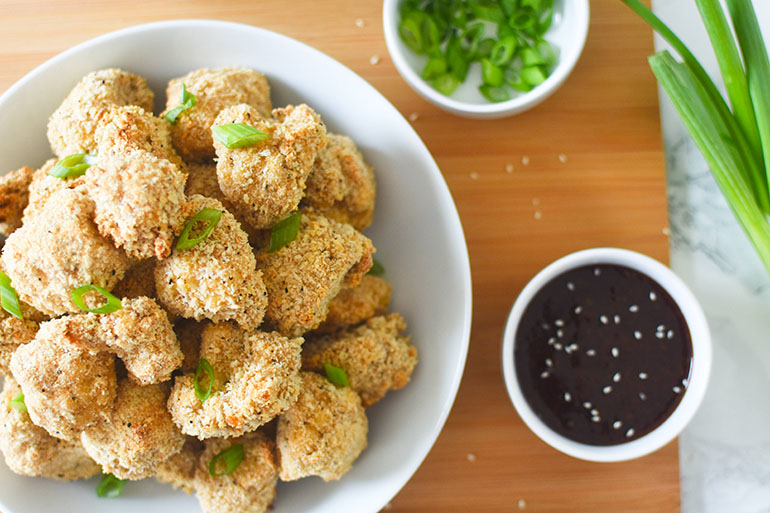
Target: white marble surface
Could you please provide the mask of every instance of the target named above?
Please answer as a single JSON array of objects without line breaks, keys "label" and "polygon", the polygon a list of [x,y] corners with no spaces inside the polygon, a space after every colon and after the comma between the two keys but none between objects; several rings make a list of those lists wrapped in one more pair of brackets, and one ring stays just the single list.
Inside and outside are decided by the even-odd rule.
[{"label": "white marble surface", "polygon": [[[680,466],[682,490],[682,512],[687,513],[747,513],[770,512],[770,336],[770,279],[723,199],[703,159],[690,139],[665,95],[661,92],[661,117],[666,154],[669,214],[671,229],[671,266],[693,290],[706,312],[712,332],[714,347],[714,361],[709,389],[701,409],[680,438]],[[712,77],[719,78],[718,69],[693,0],[653,0],[653,9],[685,42],[704,64]],[[754,0],[766,41],[770,44],[770,0]],[[666,47],[657,39],[657,48]]]}]

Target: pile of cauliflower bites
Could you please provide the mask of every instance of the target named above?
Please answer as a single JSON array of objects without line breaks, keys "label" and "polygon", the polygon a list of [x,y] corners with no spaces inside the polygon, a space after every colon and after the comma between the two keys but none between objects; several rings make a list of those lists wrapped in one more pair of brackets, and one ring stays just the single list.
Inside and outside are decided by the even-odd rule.
[{"label": "pile of cauliflower bites", "polygon": [[[341,478],[367,445],[368,423],[365,408],[407,384],[418,359],[401,315],[387,312],[392,289],[385,280],[370,273],[374,246],[361,232],[373,221],[375,174],[349,137],[328,133],[318,114],[306,104],[272,109],[268,82],[262,74],[246,68],[200,69],[168,83],[166,110],[159,117],[152,114],[154,95],[142,77],[117,69],[95,71],[81,80],[49,119],[48,138],[56,156],[37,171],[26,167],[0,177],[0,232],[6,235],[0,265],[18,296],[20,312],[0,310],[0,376],[4,376],[0,413],[0,448],[10,469],[22,475],[74,480],[104,473],[121,480],[155,479],[196,494],[205,512],[263,512],[274,502],[276,483],[316,475],[327,481]],[[211,132],[233,124],[260,131],[262,139],[231,144]],[[273,248],[276,224],[288,218],[297,221],[300,228],[289,242]],[[216,223],[200,223],[199,213],[219,212]],[[184,230],[197,244],[181,247]],[[77,300],[73,292],[84,288],[89,291]]]}]

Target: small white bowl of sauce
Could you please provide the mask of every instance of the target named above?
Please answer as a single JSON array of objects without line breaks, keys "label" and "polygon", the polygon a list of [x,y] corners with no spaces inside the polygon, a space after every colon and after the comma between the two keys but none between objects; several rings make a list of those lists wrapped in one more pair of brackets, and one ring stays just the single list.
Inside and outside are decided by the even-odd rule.
[{"label": "small white bowl of sauce", "polygon": [[579,459],[606,462],[627,460],[648,454],[664,446],[676,437],[693,417],[705,394],[711,368],[712,350],[707,321],[693,294],[668,267],[640,253],[616,248],[594,248],[567,255],[544,268],[523,289],[511,309],[503,338],[502,362],[506,386],[514,406],[525,424],[541,439],[558,450]]}]

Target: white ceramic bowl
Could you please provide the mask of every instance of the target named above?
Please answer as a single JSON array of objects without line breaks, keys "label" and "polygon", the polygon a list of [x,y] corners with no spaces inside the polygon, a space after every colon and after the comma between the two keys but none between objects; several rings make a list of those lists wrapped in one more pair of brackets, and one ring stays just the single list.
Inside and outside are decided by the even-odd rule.
[{"label": "white ceramic bowl", "polygon": [[[316,477],[279,485],[274,513],[373,513],[381,509],[411,477],[433,445],[452,406],[465,364],[471,322],[471,283],[467,251],[459,218],[447,187],[433,159],[408,122],[373,87],[344,66],[312,48],[283,36],[250,26],[214,21],[190,20],[147,24],[108,34],[66,51],[31,72],[0,97],[0,151],[4,171],[26,165],[38,166],[51,156],[45,133],[47,118],[81,76],[95,69],[117,66],[147,77],[157,96],[156,109],[165,101],[165,82],[196,68],[241,65],[264,71],[271,84],[275,106],[304,100],[322,115],[330,131],[350,135],[375,169],[379,186],[374,224],[367,232],[378,248],[377,257],[386,266],[386,277],[393,284],[393,309],[403,314],[421,358],[409,386],[393,393],[367,411],[370,422],[369,446],[348,474],[338,482],[325,483]],[[199,511],[196,499],[149,480],[128,484],[119,500],[97,499],[95,491],[98,477],[87,482],[62,483],[14,475],[0,462],[0,510],[4,513],[29,513],[55,510],[85,513],[159,513]]]},{"label": "white ceramic bowl", "polygon": [[514,92],[511,99],[503,102],[495,103],[490,102],[479,93],[477,86],[481,84],[481,71],[478,62],[472,65],[467,78],[450,96],[446,96],[437,91],[420,77],[427,58],[416,54],[404,44],[399,35],[398,29],[400,18],[398,7],[402,0],[384,0],[383,11],[383,28],[389,53],[398,71],[407,83],[424,98],[445,111],[468,118],[488,119],[506,117],[530,109],[545,100],[561,86],[573,69],[582,52],[588,32],[590,17],[588,0],[554,0],[554,16],[552,25],[544,37],[558,48],[558,63],[544,83],[525,93]]},{"label": "white ceramic bowl", "polygon": [[[710,373],[712,354],[710,335],[705,316],[695,297],[683,282],[667,267],[650,257],[628,250],[612,248],[594,248],[570,254],[550,264],[536,275],[524,288],[516,300],[509,315],[503,338],[502,358],[505,383],[512,402],[523,421],[539,438],[560,451],[574,457],[590,461],[609,462],[627,460],[648,454],[664,446],[676,437],[693,417],[705,394]],[[583,266],[596,264],[616,264],[634,269],[650,277],[664,288],[679,307],[690,330],[693,352],[690,380],[680,403],[668,418],[658,427],[648,434],[630,442],[609,446],[590,445],[576,442],[556,433],[538,418],[522,394],[514,366],[514,346],[519,321],[531,300],[540,289],[554,278],[569,270]]]}]

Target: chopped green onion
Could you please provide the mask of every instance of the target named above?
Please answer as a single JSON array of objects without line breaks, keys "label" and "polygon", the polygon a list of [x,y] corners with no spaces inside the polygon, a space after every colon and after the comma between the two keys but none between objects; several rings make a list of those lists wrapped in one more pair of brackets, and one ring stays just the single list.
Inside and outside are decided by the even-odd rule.
[{"label": "chopped green onion", "polygon": [[91,154],[80,153],[67,156],[60,160],[47,174],[62,179],[78,177],[84,175],[87,169],[96,163],[96,156]]},{"label": "chopped green onion", "polygon": [[276,223],[271,230],[270,242],[268,252],[273,252],[277,251],[287,244],[295,240],[299,232],[301,216],[300,212],[297,212]]},{"label": "chopped green onion", "polygon": [[21,393],[9,402],[9,406],[21,412],[27,412],[27,408],[25,402],[24,395],[25,394]]},{"label": "chopped green onion", "polygon": [[[122,309],[122,303],[120,299],[113,295],[108,290],[96,285],[90,284],[79,287],[70,292],[71,299],[78,308],[86,312],[102,314],[108,314]],[[86,304],[83,297],[85,294],[92,291],[99,292],[106,300],[105,304],[99,307],[93,308],[89,308]]]},{"label": "chopped green onion", "polygon": [[[210,208],[203,208],[186,223],[176,243],[176,249],[180,251],[192,249],[209,236],[217,225],[222,215],[222,211]],[[191,234],[195,228],[200,234],[192,238]],[[206,223],[204,227],[197,227],[198,223]]]},{"label": "chopped green onion", "polygon": [[470,59],[468,59],[462,47],[461,41],[457,38],[453,38],[448,43],[446,52],[447,64],[452,76],[457,80],[458,84],[465,81],[470,67]]},{"label": "chopped green onion", "polygon": [[490,0],[477,0],[475,1],[469,2],[468,7],[469,5],[470,10],[477,18],[496,23],[505,21],[505,15],[500,5]]},{"label": "chopped green onion", "polygon": [[427,80],[431,80],[436,78],[446,73],[447,71],[447,66],[446,59],[442,56],[437,56],[429,59],[421,75],[423,79]]},{"label": "chopped green onion", "polygon": [[536,66],[545,65],[546,61],[538,50],[534,48],[523,48],[521,52],[521,56],[525,67],[530,66]]},{"label": "chopped green onion", "polygon": [[24,320],[21,310],[20,302],[17,293],[13,287],[9,276],[0,270],[0,306],[7,312],[20,320]]},{"label": "chopped green onion", "polygon": [[544,40],[539,40],[535,47],[537,51],[540,55],[546,66],[551,66],[555,64],[557,58],[555,49],[551,44]]},{"label": "chopped green onion", "polygon": [[546,80],[546,76],[542,70],[539,66],[530,66],[526,67],[522,70],[522,77],[523,81],[533,87],[534,87],[542,83]]},{"label": "chopped green onion", "polygon": [[419,21],[412,17],[402,19],[402,20],[399,26],[399,34],[403,42],[412,50],[419,54],[423,54],[423,40]]},{"label": "chopped green onion", "polygon": [[435,49],[439,46],[441,38],[440,30],[435,20],[431,17],[425,16],[422,22],[422,33],[423,49],[425,53],[428,53]]},{"label": "chopped green onion", "polygon": [[467,56],[474,59],[481,43],[485,28],[483,23],[476,23],[469,26],[465,29],[460,38],[461,45]]},{"label": "chopped green onion", "polygon": [[483,58],[488,58],[490,54],[496,43],[495,39],[487,38],[488,39],[483,39],[479,45],[474,57],[475,60],[480,60]]},{"label": "chopped green onion", "polygon": [[507,36],[498,40],[490,52],[490,56],[489,58],[492,63],[497,66],[505,66],[512,58],[517,44],[516,42],[516,38],[512,36]]},{"label": "chopped green onion", "polygon": [[[199,400],[203,403],[210,397],[213,385],[214,377],[214,372],[210,363],[204,358],[200,358],[194,377],[194,387],[195,393]],[[201,379],[204,373],[205,373],[208,378],[208,385],[205,391],[201,383]]]},{"label": "chopped green onion", "polygon": [[376,259],[372,259],[372,266],[366,274],[376,276],[382,276],[385,272],[384,266]]},{"label": "chopped green onion", "polygon": [[445,74],[439,77],[438,77],[431,82],[432,86],[441,93],[448,96],[454,92],[458,86],[459,82],[456,77],[451,74]]},{"label": "chopped green onion", "polygon": [[[211,460],[208,467],[209,473],[212,477],[220,477],[228,475],[234,472],[238,467],[244,458],[244,448],[242,444],[238,443],[233,445],[214,456]],[[220,460],[224,461],[225,467],[224,472],[217,472],[217,466]]]},{"label": "chopped green onion", "polygon": [[121,494],[127,480],[120,479],[111,474],[105,474],[97,487],[97,496],[101,498],[116,498]]},{"label": "chopped green onion", "polygon": [[483,96],[492,102],[500,102],[509,100],[511,98],[510,94],[506,88],[498,86],[494,86],[489,84],[482,84],[479,88],[479,90]]},{"label": "chopped green onion", "polygon": [[499,87],[503,85],[504,79],[503,71],[497,66],[493,64],[487,59],[481,59],[482,69],[482,80],[485,85],[489,85],[495,87]]},{"label": "chopped green onion", "polygon": [[178,106],[166,113],[165,117],[172,125],[176,124],[178,116],[184,111],[193,107],[195,104],[196,99],[194,95],[188,92],[184,83],[182,86],[181,105]]},{"label": "chopped green onion", "polygon": [[338,387],[350,387],[348,377],[344,369],[335,366],[330,364],[325,363],[324,366],[325,373],[328,380]]},{"label": "chopped green onion", "polygon": [[231,123],[229,124],[212,126],[212,134],[215,139],[229,149],[236,149],[251,146],[268,138],[268,135],[257,129],[249,125],[242,123]]},{"label": "chopped green onion", "polygon": [[524,92],[531,90],[533,88],[523,80],[522,75],[523,67],[523,62],[520,57],[515,57],[510,64],[504,71],[504,80],[508,85],[517,90]]}]

